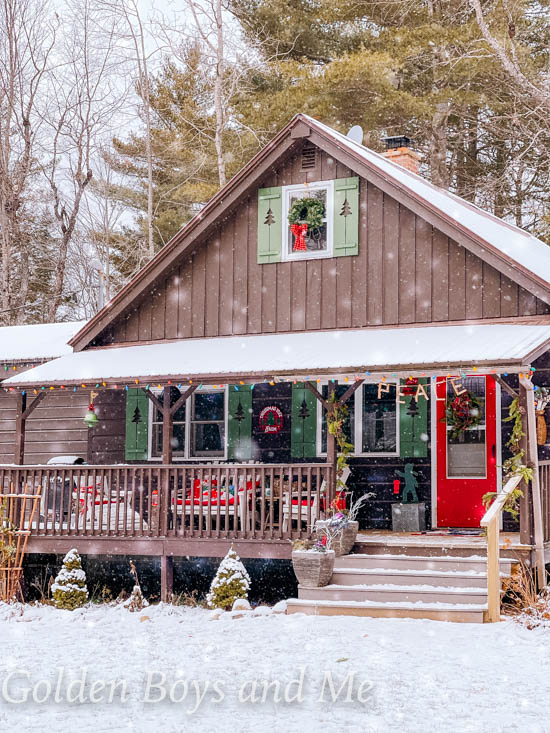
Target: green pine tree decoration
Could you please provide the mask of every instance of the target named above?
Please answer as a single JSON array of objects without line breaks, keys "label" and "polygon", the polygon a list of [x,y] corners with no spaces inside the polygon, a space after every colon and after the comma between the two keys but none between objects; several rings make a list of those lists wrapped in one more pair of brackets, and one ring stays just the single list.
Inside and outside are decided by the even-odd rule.
[{"label": "green pine tree decoration", "polygon": [[250,583],[250,578],[242,562],[232,546],[220,564],[217,572],[212,582],[209,593],[207,595],[207,605],[211,608],[219,608],[225,610],[231,610],[236,599],[242,598],[247,599]]},{"label": "green pine tree decoration", "polygon": [[86,603],[88,599],[88,592],[86,584],[86,576],[81,563],[81,559],[76,549],[71,549],[66,555],[63,561],[63,565],[52,586],[53,599],[56,607],[61,609],[74,610],[80,607]]}]

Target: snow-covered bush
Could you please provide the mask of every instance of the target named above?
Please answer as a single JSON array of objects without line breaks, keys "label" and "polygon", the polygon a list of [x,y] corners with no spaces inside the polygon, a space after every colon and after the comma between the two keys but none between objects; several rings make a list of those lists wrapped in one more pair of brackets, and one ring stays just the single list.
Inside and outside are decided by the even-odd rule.
[{"label": "snow-covered bush", "polygon": [[141,589],[139,585],[135,585],[133,589],[129,599],[123,606],[132,612],[137,611],[141,611],[149,605],[148,601],[143,596]]},{"label": "snow-covered bush", "polygon": [[239,598],[247,598],[250,585],[250,578],[243,564],[232,546],[222,561],[212,582],[209,593],[207,595],[207,603],[209,608],[231,609],[235,600]]},{"label": "snow-covered bush", "polygon": [[82,568],[81,559],[76,549],[71,549],[66,555],[63,561],[63,565],[52,586],[53,599],[56,607],[62,609],[73,610],[85,604],[88,599],[88,592],[86,584],[86,575]]}]

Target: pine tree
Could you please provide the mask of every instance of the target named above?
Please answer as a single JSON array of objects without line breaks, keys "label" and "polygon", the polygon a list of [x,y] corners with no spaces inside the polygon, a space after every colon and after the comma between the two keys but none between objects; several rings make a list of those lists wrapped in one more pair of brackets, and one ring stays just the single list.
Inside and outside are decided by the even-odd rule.
[{"label": "pine tree", "polygon": [[242,562],[232,546],[220,564],[217,572],[212,582],[209,593],[207,595],[207,603],[210,608],[218,608],[226,610],[230,610],[235,600],[239,598],[247,598],[250,585],[250,578]]},{"label": "pine tree", "polygon": [[56,578],[52,586],[53,599],[56,607],[62,609],[73,610],[85,604],[88,599],[88,592],[86,584],[86,576],[81,563],[81,559],[76,549],[71,549],[64,558],[63,565]]}]

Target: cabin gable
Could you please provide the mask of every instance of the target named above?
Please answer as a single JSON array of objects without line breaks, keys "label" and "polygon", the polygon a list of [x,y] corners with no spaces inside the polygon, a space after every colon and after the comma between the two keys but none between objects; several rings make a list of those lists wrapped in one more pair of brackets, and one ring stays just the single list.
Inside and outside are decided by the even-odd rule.
[{"label": "cabin gable", "polygon": [[215,231],[188,252],[183,252],[176,266],[139,297],[91,342],[92,346],[211,336],[420,324],[548,315],[550,307],[363,177],[359,177],[358,254],[291,261],[258,263],[258,190],[317,181],[339,181],[355,177],[357,173],[305,139],[242,200],[236,210],[220,221]]}]

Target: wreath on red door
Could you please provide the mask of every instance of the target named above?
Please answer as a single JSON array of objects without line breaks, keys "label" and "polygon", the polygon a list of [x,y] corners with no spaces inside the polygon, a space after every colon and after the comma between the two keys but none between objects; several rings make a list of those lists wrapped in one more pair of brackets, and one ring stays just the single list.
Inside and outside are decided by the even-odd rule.
[{"label": "wreath on red door", "polygon": [[447,425],[451,427],[450,436],[453,439],[457,439],[463,432],[472,427],[476,427],[480,423],[482,414],[481,403],[471,392],[465,392],[451,399],[448,399],[446,405],[446,413],[445,418]]}]

